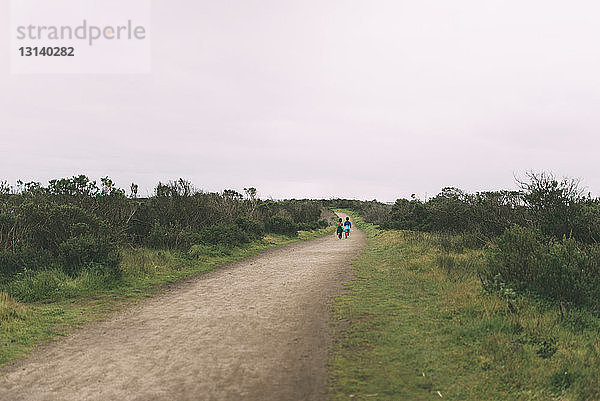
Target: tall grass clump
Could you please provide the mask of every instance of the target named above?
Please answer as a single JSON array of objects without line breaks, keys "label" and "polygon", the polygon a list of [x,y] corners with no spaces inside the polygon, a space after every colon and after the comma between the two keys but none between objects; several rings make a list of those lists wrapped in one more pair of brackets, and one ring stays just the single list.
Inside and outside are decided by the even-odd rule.
[{"label": "tall grass clump", "polygon": [[9,320],[22,318],[24,316],[25,312],[24,308],[20,305],[11,297],[6,293],[0,290],[0,323],[4,322]]}]

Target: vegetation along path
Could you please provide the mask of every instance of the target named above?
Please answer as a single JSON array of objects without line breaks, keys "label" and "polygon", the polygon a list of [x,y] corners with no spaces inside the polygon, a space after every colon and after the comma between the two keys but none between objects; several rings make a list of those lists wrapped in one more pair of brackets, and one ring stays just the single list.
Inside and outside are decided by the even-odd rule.
[{"label": "vegetation along path", "polygon": [[364,246],[364,234],[357,230],[349,240],[339,240],[333,235],[280,248],[181,283],[167,292],[103,322],[94,324],[70,337],[45,347],[27,358],[0,371],[0,400],[100,400],[115,399],[124,400],[185,399],[225,400],[248,399],[272,400],[325,399],[327,391],[327,352],[330,345],[330,324],[329,300],[341,290],[351,273],[350,262]]}]

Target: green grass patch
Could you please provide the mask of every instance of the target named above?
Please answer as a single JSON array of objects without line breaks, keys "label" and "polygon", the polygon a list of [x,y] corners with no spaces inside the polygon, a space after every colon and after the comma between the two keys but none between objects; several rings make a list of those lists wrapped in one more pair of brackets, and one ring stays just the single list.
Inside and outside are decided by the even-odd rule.
[{"label": "green grass patch", "polygon": [[440,238],[433,235],[400,231],[380,231],[354,216],[355,224],[367,233],[368,245],[354,263],[355,279],[348,284],[348,292],[337,299],[334,308],[337,331],[334,352],[330,362],[332,374],[331,386],[333,400],[428,400],[437,399],[460,400],[600,400],[600,319],[589,311],[572,309],[563,318],[557,307],[514,292],[508,288],[503,288],[492,294],[484,292],[476,273],[485,259],[486,250],[452,249],[440,245]]},{"label": "green grass patch", "polygon": [[297,237],[289,237],[282,235],[267,235],[261,240],[237,248],[194,246],[187,253],[143,248],[122,250],[121,277],[115,278],[93,271],[86,271],[75,277],[70,277],[59,271],[52,270],[23,274],[18,279],[4,285],[0,294],[0,366],[28,353],[37,345],[57,337],[66,335],[87,323],[100,319],[133,303],[156,294],[163,289],[165,284],[172,283],[182,278],[211,271],[221,265],[253,255],[271,248],[332,233],[335,228],[329,227],[315,231],[300,231]]}]

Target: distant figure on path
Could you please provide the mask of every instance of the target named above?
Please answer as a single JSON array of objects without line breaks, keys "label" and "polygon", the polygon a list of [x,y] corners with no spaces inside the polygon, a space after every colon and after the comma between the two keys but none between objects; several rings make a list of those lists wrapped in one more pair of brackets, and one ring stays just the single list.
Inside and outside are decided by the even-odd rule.
[{"label": "distant figure on path", "polygon": [[[350,234],[351,230],[351,223],[348,216],[347,218],[346,216],[346,220],[344,223],[344,228],[345,238],[348,238]],[[341,219],[340,220],[341,222]]]},{"label": "distant figure on path", "polygon": [[342,239],[342,237],[344,229],[342,222],[342,219],[340,218],[338,223],[337,226],[337,230],[336,232],[339,239]]}]

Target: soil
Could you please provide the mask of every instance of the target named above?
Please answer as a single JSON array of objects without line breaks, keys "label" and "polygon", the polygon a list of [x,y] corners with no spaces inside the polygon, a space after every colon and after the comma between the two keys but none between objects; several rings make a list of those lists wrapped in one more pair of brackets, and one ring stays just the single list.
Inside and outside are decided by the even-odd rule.
[{"label": "soil", "polygon": [[0,371],[0,400],[320,400],[327,398],[327,361],[331,338],[331,298],[341,292],[352,274],[350,263],[365,245],[363,232],[354,231],[348,240],[340,240],[333,235],[276,249],[182,282],[160,295],[115,315],[106,321],[91,325],[62,340],[41,348],[28,357]]}]

